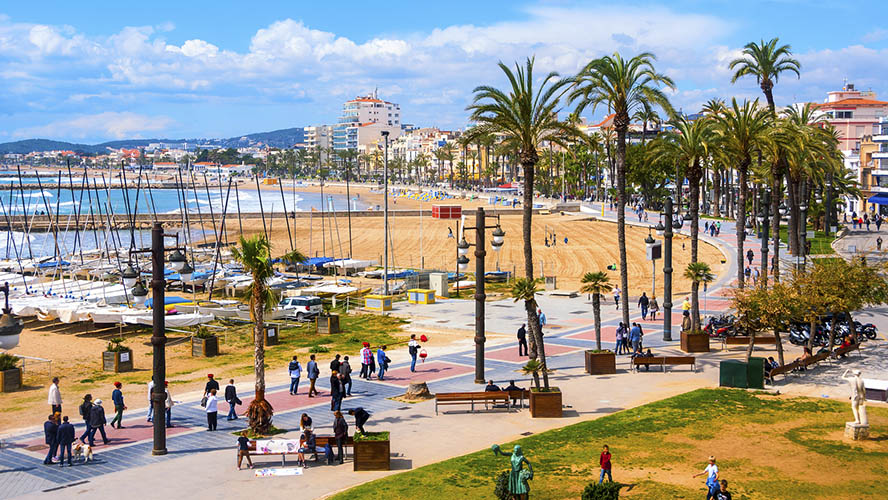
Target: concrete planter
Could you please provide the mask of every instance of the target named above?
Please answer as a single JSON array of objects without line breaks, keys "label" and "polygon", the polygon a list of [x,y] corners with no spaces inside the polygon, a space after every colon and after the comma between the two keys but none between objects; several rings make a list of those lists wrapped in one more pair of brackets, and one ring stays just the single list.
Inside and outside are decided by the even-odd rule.
[{"label": "concrete planter", "polygon": [[15,368],[10,370],[0,371],[0,392],[12,392],[22,388],[22,372],[21,368]]},{"label": "concrete planter", "polygon": [[680,346],[681,350],[687,353],[699,353],[710,352],[709,339],[709,334],[697,333],[693,334],[682,331],[681,335]]},{"label": "concrete planter", "polygon": [[540,392],[532,388],[530,392],[530,412],[532,418],[558,418],[562,417],[562,394],[557,387],[550,387],[550,392]]},{"label": "concrete planter", "polygon": [[103,371],[115,372],[116,373],[133,371],[133,366],[132,351],[126,350],[128,351],[104,351],[102,354],[102,363]]},{"label": "concrete planter", "polygon": [[616,369],[615,354],[612,352],[595,352],[591,350],[587,350],[584,352],[585,362],[585,371],[591,375],[607,375],[616,373]]},{"label": "concrete planter", "polygon": [[357,439],[354,442],[354,452],[353,471],[371,471],[390,470],[390,440],[378,441],[364,441]]},{"label": "concrete planter", "polygon": [[218,337],[215,336],[207,338],[192,337],[192,357],[213,357],[219,355],[219,342]]},{"label": "concrete planter", "polygon": [[317,332],[319,333],[328,334],[341,332],[339,321],[339,315],[320,315],[316,317]]}]

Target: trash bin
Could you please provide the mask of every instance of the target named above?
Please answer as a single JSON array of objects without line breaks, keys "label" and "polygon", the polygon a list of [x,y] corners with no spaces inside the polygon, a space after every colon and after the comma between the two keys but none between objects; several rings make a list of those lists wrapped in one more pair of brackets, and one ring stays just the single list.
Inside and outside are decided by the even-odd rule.
[{"label": "trash bin", "polygon": [[720,387],[730,387],[747,388],[747,363],[736,360],[726,360],[720,362]]},{"label": "trash bin", "polygon": [[765,358],[759,357],[750,357],[747,366],[747,383],[746,387],[752,389],[764,389],[764,372]]}]

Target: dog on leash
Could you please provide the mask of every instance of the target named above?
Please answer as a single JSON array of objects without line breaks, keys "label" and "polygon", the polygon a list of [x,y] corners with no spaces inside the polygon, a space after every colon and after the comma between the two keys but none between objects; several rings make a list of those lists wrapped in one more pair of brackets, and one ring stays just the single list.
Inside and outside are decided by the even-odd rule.
[{"label": "dog on leash", "polygon": [[91,446],[87,444],[78,443],[74,446],[72,455],[75,461],[79,461],[81,460],[86,463],[92,460],[93,456],[93,451]]}]

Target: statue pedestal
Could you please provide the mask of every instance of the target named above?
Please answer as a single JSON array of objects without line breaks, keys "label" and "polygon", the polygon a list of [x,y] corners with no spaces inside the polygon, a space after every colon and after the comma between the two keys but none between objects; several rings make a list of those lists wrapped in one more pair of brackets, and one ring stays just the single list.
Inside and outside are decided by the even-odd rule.
[{"label": "statue pedestal", "polygon": [[869,425],[852,422],[846,422],[844,433],[845,437],[852,440],[865,440],[869,438]]}]

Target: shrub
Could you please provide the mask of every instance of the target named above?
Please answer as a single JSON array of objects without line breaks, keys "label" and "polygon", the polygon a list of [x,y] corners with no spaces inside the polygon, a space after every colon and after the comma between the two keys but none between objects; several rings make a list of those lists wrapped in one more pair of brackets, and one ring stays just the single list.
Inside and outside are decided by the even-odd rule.
[{"label": "shrub", "polygon": [[591,482],[584,488],[581,498],[583,500],[619,500],[619,493],[622,486],[621,484],[613,482],[607,482],[603,483]]},{"label": "shrub", "polygon": [[206,339],[210,338],[215,337],[215,334],[211,332],[207,328],[202,326],[203,327],[198,327],[197,331],[195,332],[194,337],[202,339]]},{"label": "shrub", "polygon": [[130,348],[122,344],[125,339],[121,337],[117,337],[119,338],[114,338],[110,339],[106,351],[111,352],[127,352],[131,350]]},{"label": "shrub", "polygon": [[495,483],[494,498],[501,500],[510,500],[511,496],[508,489],[510,471],[502,471],[496,478]]},{"label": "shrub", "polygon": [[321,345],[314,345],[316,346],[312,346],[309,350],[310,353],[325,353],[329,352],[329,348],[326,347]]},{"label": "shrub", "polygon": [[356,433],[354,437],[354,441],[386,441],[390,439],[390,433],[387,431],[380,432]]},{"label": "shrub", "polygon": [[4,353],[0,353],[0,371],[12,370],[16,368],[19,360],[17,357]]}]

